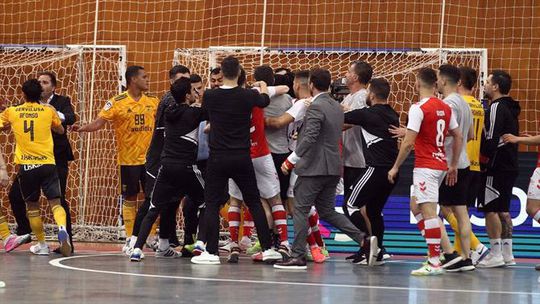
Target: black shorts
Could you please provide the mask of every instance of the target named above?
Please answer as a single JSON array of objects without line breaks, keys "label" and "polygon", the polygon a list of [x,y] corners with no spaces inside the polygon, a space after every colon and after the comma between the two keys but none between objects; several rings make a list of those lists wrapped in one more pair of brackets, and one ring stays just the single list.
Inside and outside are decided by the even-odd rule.
[{"label": "black shorts", "polygon": [[134,196],[138,194],[142,188],[144,193],[146,186],[145,182],[146,176],[146,172],[145,165],[135,165],[131,166],[125,165],[120,165],[120,171],[121,193],[124,197]]},{"label": "black shorts", "polygon": [[359,177],[363,175],[366,172],[367,168],[345,167],[343,169],[343,179],[344,193],[344,197],[347,201],[351,194],[351,192],[353,187],[359,179]]},{"label": "black shorts", "polygon": [[346,202],[345,202],[349,208],[360,208],[367,204],[385,204],[393,189],[399,177],[397,177],[394,184],[390,183],[388,180],[388,172],[391,168],[381,167],[366,167],[368,168],[363,168],[358,171],[359,175],[356,180],[350,188],[349,191],[351,193]]},{"label": "black shorts", "polygon": [[17,176],[20,188],[21,194],[25,202],[37,202],[39,199],[42,191],[46,198],[49,200],[61,198],[61,192],[57,169],[55,165],[49,164],[44,165],[20,165],[19,171]]},{"label": "black shorts", "polygon": [[490,212],[508,212],[510,207],[510,203],[512,196],[512,190],[518,175],[518,172],[507,171],[505,172],[487,172],[482,175],[482,182],[481,184],[483,189],[479,192],[478,201],[478,210],[485,213]]},{"label": "black shorts", "polygon": [[442,183],[439,189],[439,204],[443,206],[463,206],[467,205],[467,199],[468,189],[470,182],[471,177],[469,167],[464,169],[458,169],[458,178],[457,183],[453,186],[446,186],[446,180]]},{"label": "black shorts", "polygon": [[482,179],[482,175],[480,171],[470,171],[469,174],[470,178],[469,179],[469,184],[467,188],[467,206],[470,207],[475,207],[476,205],[476,201],[479,195],[479,192],[481,188]]},{"label": "black shorts", "polygon": [[204,181],[201,173],[196,166],[177,164],[162,164],[158,172],[151,196],[151,206],[157,206],[164,207],[169,204],[178,202],[184,195],[188,195],[190,199],[194,201],[199,207],[204,201]]}]

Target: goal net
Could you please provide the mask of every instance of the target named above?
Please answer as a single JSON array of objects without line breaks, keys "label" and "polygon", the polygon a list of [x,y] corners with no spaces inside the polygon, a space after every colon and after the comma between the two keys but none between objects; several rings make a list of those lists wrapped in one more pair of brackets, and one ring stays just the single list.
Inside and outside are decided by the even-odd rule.
[{"label": "goal net", "polygon": [[351,62],[357,60],[363,60],[372,65],[374,70],[374,77],[382,77],[387,79],[392,86],[389,100],[400,115],[401,121],[405,122],[407,111],[411,104],[418,101],[415,85],[415,74],[420,68],[427,67],[436,68],[442,63],[449,63],[459,66],[467,66],[479,71],[478,81],[475,91],[476,95],[479,100],[487,74],[487,49],[442,49],[426,48],[405,50],[377,49],[354,50],[324,49],[319,50],[293,49],[278,49],[255,47],[210,47],[205,48],[175,49],[173,57],[173,64],[182,64],[190,67],[192,73],[197,73],[207,82],[211,68],[218,67],[222,59],[227,56],[232,55],[238,57],[250,80],[255,67],[264,64],[275,68],[287,68],[293,71],[319,67],[327,69],[331,72],[333,78],[344,77]]},{"label": "goal net", "polygon": [[[57,84],[56,93],[69,96],[77,117],[78,121],[87,122],[94,119],[106,100],[120,92],[126,64],[126,48],[122,46],[96,46],[94,56],[94,47],[81,45],[57,46],[13,45],[0,45],[0,97],[6,101],[6,106],[16,105],[23,102],[21,86],[25,80],[37,77],[37,73],[44,71],[53,71],[57,76]],[[118,197],[119,191],[114,137],[109,126],[95,133],[82,135],[72,132],[68,133],[76,160],[70,162],[69,175],[67,183],[66,198],[70,206],[75,235],[77,240],[112,240],[118,238],[118,216],[119,212]],[[5,131],[0,134],[1,149],[8,166],[8,172],[13,181],[16,171],[13,161],[15,144],[13,132]],[[43,199],[41,213],[47,228],[52,229],[50,224],[54,222],[48,204]],[[8,188],[0,191],[2,206],[9,211]],[[14,218],[9,216],[8,222],[14,223]]]}]

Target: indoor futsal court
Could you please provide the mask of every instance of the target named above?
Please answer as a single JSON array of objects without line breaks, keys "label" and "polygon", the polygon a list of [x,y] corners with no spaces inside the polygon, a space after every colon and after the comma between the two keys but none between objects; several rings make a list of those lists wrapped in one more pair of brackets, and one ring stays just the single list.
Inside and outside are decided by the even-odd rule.
[{"label": "indoor futsal court", "polygon": [[291,0],[64,0],[60,1],[0,0],[0,297],[0,303],[356,303],[509,303],[540,304],[540,7],[539,1],[391,0]]}]

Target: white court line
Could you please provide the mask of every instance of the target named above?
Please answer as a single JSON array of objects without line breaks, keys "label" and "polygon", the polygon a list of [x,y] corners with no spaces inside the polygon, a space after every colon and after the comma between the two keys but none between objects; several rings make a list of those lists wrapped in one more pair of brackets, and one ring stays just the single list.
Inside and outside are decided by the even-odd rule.
[{"label": "white court line", "polygon": [[[76,256],[59,258],[49,261],[49,264],[55,267],[71,270],[95,273],[121,275],[125,276],[155,278],[172,279],[196,281],[217,282],[239,283],[256,284],[280,285],[297,286],[322,287],[344,288],[365,289],[390,290],[407,291],[433,291],[449,293],[491,294],[512,295],[529,295],[540,296],[540,293],[530,292],[501,291],[489,290],[467,290],[447,289],[429,288],[403,287],[383,286],[361,285],[333,284],[299,282],[281,281],[259,280],[228,279],[222,278],[203,278],[180,276],[157,275],[149,274],[142,274],[123,272],[90,269],[64,265],[62,262],[67,260],[107,256],[119,256],[119,254],[98,254],[94,255]],[[220,267],[215,265],[199,265],[199,267]]]}]

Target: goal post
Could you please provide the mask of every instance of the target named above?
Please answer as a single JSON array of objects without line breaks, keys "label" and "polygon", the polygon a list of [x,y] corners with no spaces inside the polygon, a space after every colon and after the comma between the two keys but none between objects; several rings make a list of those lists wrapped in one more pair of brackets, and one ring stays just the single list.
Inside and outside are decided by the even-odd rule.
[{"label": "goal post", "polygon": [[189,67],[192,73],[197,73],[207,82],[211,68],[217,67],[223,58],[230,55],[234,55],[239,59],[249,78],[253,73],[254,68],[262,64],[269,65],[274,69],[284,67],[293,70],[310,69],[314,67],[320,67],[328,69],[331,73],[333,78],[344,77],[351,62],[355,60],[362,60],[372,64],[374,71],[374,77],[385,77],[391,84],[392,91],[389,100],[394,106],[403,121],[410,105],[417,100],[417,94],[414,88],[415,72],[424,67],[437,68],[440,62],[453,64],[459,66],[468,66],[478,71],[478,79],[475,94],[479,100],[482,96],[483,88],[487,75],[487,49],[477,48],[449,48],[387,49],[359,49],[327,48],[323,49],[309,48],[277,48],[255,47],[215,46],[206,48],[179,48],[174,51],[172,64],[184,64]]},{"label": "goal post", "polygon": [[[57,77],[56,93],[70,97],[78,122],[87,123],[96,117],[105,101],[115,95],[120,93],[125,82],[124,76],[127,63],[126,47],[122,45],[8,45],[0,45],[0,97],[6,100],[6,106],[20,104],[23,100],[20,88],[25,80],[36,77],[40,71],[53,71]],[[119,228],[118,223],[119,206],[117,202],[119,190],[114,138],[111,127],[107,127],[91,135],[72,132],[68,133],[75,158],[70,164],[66,192],[66,199],[71,208],[75,239],[87,241],[108,241],[118,239]],[[13,155],[15,143],[11,132],[3,132],[0,136],[2,151],[8,165],[8,172],[13,179],[16,173],[13,163]],[[53,221],[48,205],[42,201],[42,213],[47,229],[51,229]],[[7,194],[8,189],[1,189],[2,207],[10,211]],[[14,223],[14,218],[9,216],[8,222]],[[91,99],[95,100],[92,106],[88,103]],[[91,79],[95,80],[91,91]]]}]

